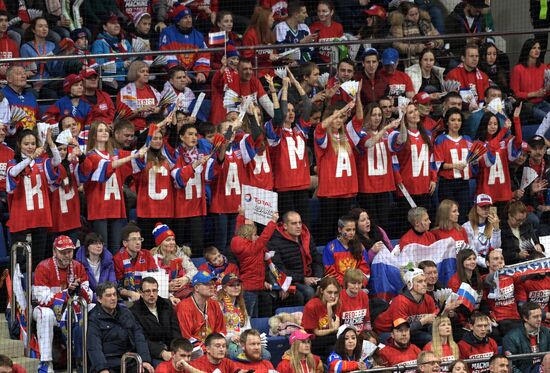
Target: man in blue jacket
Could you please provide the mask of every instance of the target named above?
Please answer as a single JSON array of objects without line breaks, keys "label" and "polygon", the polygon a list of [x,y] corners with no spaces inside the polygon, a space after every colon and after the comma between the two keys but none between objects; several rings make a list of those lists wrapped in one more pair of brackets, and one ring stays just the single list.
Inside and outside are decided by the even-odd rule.
[{"label": "man in blue jacket", "polygon": [[122,355],[127,352],[135,352],[140,355],[143,361],[143,367],[150,373],[154,373],[148,346],[141,327],[132,314],[127,308],[119,306],[117,302],[117,283],[107,281],[97,286],[96,293],[99,304],[90,311],[87,336],[87,347],[91,373],[107,373],[120,371]]}]

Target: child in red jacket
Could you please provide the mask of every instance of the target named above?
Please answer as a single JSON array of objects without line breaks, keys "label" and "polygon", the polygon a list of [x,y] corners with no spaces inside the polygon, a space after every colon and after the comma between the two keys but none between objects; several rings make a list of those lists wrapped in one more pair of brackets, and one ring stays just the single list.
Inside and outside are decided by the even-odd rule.
[{"label": "child in red jacket", "polygon": [[237,224],[235,236],[231,239],[231,250],[236,257],[239,263],[240,276],[242,280],[242,286],[248,315],[253,318],[258,316],[258,298],[267,290],[271,290],[270,285],[265,282],[265,274],[264,256],[266,251],[266,245],[277,226],[276,224],[279,217],[278,213],[274,213],[271,220],[265,228],[260,236],[257,235],[257,229],[253,222],[245,220],[244,215],[244,210],[239,206],[239,214],[237,218]]}]

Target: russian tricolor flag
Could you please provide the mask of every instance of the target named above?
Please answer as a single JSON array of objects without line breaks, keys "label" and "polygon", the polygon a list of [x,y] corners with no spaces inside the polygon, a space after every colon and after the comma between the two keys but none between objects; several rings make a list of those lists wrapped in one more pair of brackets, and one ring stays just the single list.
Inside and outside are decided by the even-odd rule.
[{"label": "russian tricolor flag", "polygon": [[458,300],[461,300],[463,305],[471,311],[473,311],[475,307],[478,302],[479,296],[476,291],[476,290],[472,288],[469,284],[462,282],[457,292]]},{"label": "russian tricolor flag", "polygon": [[220,31],[218,32],[210,33],[208,34],[209,38],[209,45],[213,46],[216,45],[224,45],[226,41],[226,32],[224,31]]},{"label": "russian tricolor flag", "polygon": [[415,244],[410,244],[406,246],[399,251],[392,253],[386,247],[377,253],[372,262],[371,267],[371,275],[369,283],[370,292],[369,294],[383,299],[390,300],[401,292],[404,286],[401,273],[401,269],[411,263],[415,266],[420,262],[424,260],[431,260],[435,262],[438,268],[439,280],[441,284],[446,285],[448,281],[456,272],[456,242],[451,238],[438,241],[430,246]]}]

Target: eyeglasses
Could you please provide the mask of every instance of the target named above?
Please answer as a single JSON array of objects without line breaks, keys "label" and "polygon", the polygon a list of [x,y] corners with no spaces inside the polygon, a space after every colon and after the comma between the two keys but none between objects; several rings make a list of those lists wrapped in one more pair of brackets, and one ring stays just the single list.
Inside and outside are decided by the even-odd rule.
[{"label": "eyeglasses", "polygon": [[438,360],[432,360],[434,361],[429,361],[419,364],[422,365],[428,365],[432,366],[436,365],[440,365],[442,363]]},{"label": "eyeglasses", "polygon": [[159,292],[159,290],[157,289],[149,289],[145,290],[143,290],[141,291],[145,294],[155,294]]},{"label": "eyeglasses", "polygon": [[136,241],[143,242],[144,240],[144,238],[140,237],[131,237],[133,238],[129,238],[124,241]]}]

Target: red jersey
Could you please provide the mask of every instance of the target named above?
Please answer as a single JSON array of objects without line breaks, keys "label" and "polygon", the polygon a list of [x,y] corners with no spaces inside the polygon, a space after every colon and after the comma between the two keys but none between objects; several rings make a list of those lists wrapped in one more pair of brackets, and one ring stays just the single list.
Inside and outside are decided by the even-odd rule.
[{"label": "red jersey", "polygon": [[116,107],[118,111],[122,111],[126,113],[126,115],[137,114],[131,121],[134,125],[136,131],[140,131],[146,128],[146,121],[145,119],[150,113],[142,111],[138,112],[137,109],[149,106],[157,106],[160,101],[160,93],[153,87],[146,83],[142,88],[138,88],[134,83],[131,83],[119,90],[116,101]]},{"label": "red jersey", "polygon": [[308,158],[306,145],[310,123],[299,119],[293,128],[274,128],[271,121],[266,122],[265,127],[269,147],[269,151],[273,167],[274,189],[279,192],[294,190],[301,190],[309,188],[310,184],[310,167]]},{"label": "red jersey", "polygon": [[539,90],[544,87],[544,79],[545,71],[548,67],[546,64],[542,63],[538,66],[531,66],[527,67],[522,64],[517,64],[512,70],[510,78],[510,87],[513,91],[516,98],[523,100],[528,100],[533,103],[539,103],[543,101],[545,97],[538,97],[528,98],[528,94]]},{"label": "red jersey", "polygon": [[204,312],[197,305],[192,295],[177,304],[175,311],[177,316],[180,329],[183,337],[189,339],[193,339],[203,342],[209,334],[216,332],[226,335],[226,328],[224,318],[219,303],[211,299],[207,299]]},{"label": "red jersey", "polygon": [[44,227],[48,228],[52,226],[52,218],[48,184],[52,183],[57,177],[58,173],[53,167],[49,158],[37,158],[29,163],[27,167],[15,177],[9,175],[11,168],[18,164],[13,159],[8,163],[6,189],[8,196],[10,215],[7,225],[12,233],[39,227]]},{"label": "red jersey", "polygon": [[492,198],[493,202],[509,202],[512,198],[512,191],[509,167],[509,162],[513,161],[518,158],[521,152],[521,146],[516,146],[514,137],[499,142],[494,149],[489,145],[490,150],[485,156],[480,159],[480,164],[477,185],[477,194],[489,194]]},{"label": "red jersey", "polygon": [[[283,355],[282,359],[276,368],[276,371],[280,373],[301,373],[295,371],[291,364],[289,355]],[[315,367],[316,367],[315,371],[320,372],[318,371],[323,371],[323,365],[320,360],[319,356],[313,355]],[[306,359],[302,359],[300,362],[301,368],[301,372],[313,372],[309,366],[308,368]]]},{"label": "red jersey", "polygon": [[[336,41],[343,37],[343,25],[333,20],[329,26],[324,25],[323,23],[318,21],[310,25],[310,33],[314,34],[318,32],[318,37],[317,42],[321,43],[326,42]],[[332,52],[333,47],[322,46],[318,49],[317,53],[318,59],[322,62],[327,63],[331,62],[331,58]]]},{"label": "red jersey", "polygon": [[359,332],[363,330],[371,330],[369,302],[369,298],[366,292],[360,290],[358,295],[354,297],[349,296],[346,290],[342,290],[340,293],[340,301],[341,305],[337,316],[340,317],[341,324],[353,325],[357,328]]},{"label": "red jersey", "polygon": [[408,92],[415,92],[411,79],[407,73],[397,70],[396,70],[391,74],[387,74],[385,70],[382,70],[380,75],[386,78],[388,82],[389,86],[389,91],[388,95],[393,97],[394,96],[404,96]]},{"label": "red jersey", "polygon": [[274,368],[271,362],[267,360],[253,361],[248,361],[238,360],[234,362],[237,368],[246,371],[253,371],[256,373],[268,373],[274,370]]},{"label": "red jersey", "polygon": [[227,358],[223,358],[219,364],[215,364],[211,363],[206,354],[197,359],[190,362],[190,365],[196,368],[200,371],[207,373],[213,373],[214,371],[224,373],[235,373],[238,369],[235,362]]},{"label": "red jersey", "polygon": [[179,218],[198,216],[205,216],[207,211],[206,208],[205,181],[205,167],[201,164],[194,170],[191,164],[187,164],[183,157],[178,157],[177,163],[171,174],[176,187],[175,198],[176,203],[175,208],[174,217]]},{"label": "red jersey", "polygon": [[48,258],[40,262],[36,268],[34,274],[33,291],[33,299],[37,299],[41,306],[50,307],[56,302],[63,299],[62,292],[68,288],[68,285],[78,279],[80,280],[80,291],[77,295],[81,296],[88,302],[92,302],[92,292],[89,287],[88,277],[84,266],[76,260],[72,260],[68,267],[63,269],[58,267],[53,258]]},{"label": "red jersey", "polygon": [[[331,105],[338,102],[342,101],[346,103],[347,103],[353,100],[353,97],[346,93],[342,88],[338,88],[338,89],[332,97],[331,101],[330,102]],[[333,87],[337,84],[341,84],[337,76],[331,76],[328,80],[325,89],[329,89]],[[365,87],[365,85],[362,86]]]},{"label": "red jersey", "polygon": [[187,371],[184,369],[180,370],[176,370],[175,366],[174,368],[173,360],[169,360],[171,361],[164,361],[159,364],[155,369],[155,373],[184,373]]},{"label": "red jersey", "polygon": [[476,68],[471,71],[467,71],[462,63],[461,64],[449,72],[446,77],[446,80],[452,80],[457,81],[461,84],[460,89],[463,90],[471,90],[471,91],[475,98],[477,103],[484,100],[484,94],[485,90],[489,87],[489,79],[487,75],[483,72],[480,69]]},{"label": "red jersey", "polygon": [[[91,110],[88,115],[89,118],[93,118],[95,122],[96,121],[100,121],[110,125],[113,122],[115,114],[115,108],[112,100],[108,93],[97,89],[94,96],[87,96],[83,95],[81,99],[87,102],[91,106]],[[90,98],[94,100],[95,101],[91,101]]]},{"label": "red jersey", "polygon": [[166,159],[157,165],[153,162],[147,162],[147,155],[142,159],[135,159],[131,161],[134,174],[137,196],[136,207],[137,217],[144,218],[170,218],[174,217],[175,196],[171,174],[172,164]]},{"label": "red jersey", "polygon": [[203,20],[210,20],[210,14],[201,8],[204,6],[208,7],[213,13],[217,13],[219,10],[219,4],[218,0],[196,0],[188,4],[188,5],[192,12],[194,17]]},{"label": "red jersey", "polygon": [[140,12],[144,12],[149,14],[153,14],[152,1],[150,0],[116,0],[117,7],[126,15],[124,16],[128,17],[131,21],[135,15]]},{"label": "red jersey", "polygon": [[[483,297],[489,306],[490,312],[490,316],[498,322],[505,320],[521,320],[517,307],[517,303],[515,299],[515,289],[513,276],[499,276],[499,297],[495,299],[488,297],[489,293],[488,289],[484,289]],[[482,276],[482,282],[485,277],[487,276]]]},{"label": "red jersey", "polygon": [[358,172],[358,189],[360,193],[381,193],[383,192],[396,191],[394,173],[391,160],[393,155],[389,150],[388,141],[388,136],[386,135],[378,142],[369,148],[366,147],[366,142],[373,136],[367,135],[360,140],[361,147],[355,153],[355,159]]},{"label": "red jersey", "polygon": [[288,2],[285,0],[260,0],[260,5],[264,8],[270,8],[273,13],[273,20],[277,23],[286,19],[288,15]]},{"label": "red jersey", "polygon": [[131,258],[127,250],[123,247],[114,255],[113,260],[116,278],[119,283],[119,286],[128,290],[137,291],[140,286],[142,278],[147,277],[147,272],[154,272],[158,270],[158,266],[155,260],[148,250],[144,249],[141,249],[134,258]]},{"label": "red jersey", "polygon": [[537,275],[515,283],[515,298],[517,302],[522,302],[531,301],[540,305],[544,312],[549,313],[550,291],[550,276],[546,275],[541,276]]},{"label": "red jersey", "polygon": [[14,152],[11,148],[4,144],[0,144],[0,192],[6,192],[6,181],[8,162],[14,159]]},{"label": "red jersey", "polygon": [[374,323],[375,329],[380,332],[389,332],[393,321],[399,318],[406,319],[411,324],[414,322],[418,322],[423,317],[430,314],[438,314],[439,310],[435,304],[434,300],[430,295],[423,296],[420,301],[416,301],[412,296],[409,291],[405,291],[404,293],[400,294],[391,301],[389,308],[377,317]]},{"label": "red jersey", "polygon": [[244,102],[246,98],[250,97],[252,98],[252,102],[258,104],[259,99],[267,95],[259,79],[254,76],[248,81],[242,81],[239,75],[238,71],[227,69],[223,76],[225,85],[224,86],[224,96],[230,94],[237,94],[241,101]]},{"label": "red jersey", "polygon": [[215,125],[220,124],[225,118],[227,114],[226,110],[223,106],[223,100],[225,87],[227,81],[233,79],[234,75],[231,73],[230,68],[227,67],[222,70],[217,70],[214,74],[212,78],[211,87],[211,109],[210,116],[209,120]]},{"label": "red jersey", "polygon": [[272,164],[269,151],[266,149],[258,151],[254,157],[246,166],[247,174],[247,178],[250,185],[259,188],[269,190],[273,190],[274,183],[273,178],[272,168]]},{"label": "red jersey", "polygon": [[[9,37],[7,32],[4,32],[0,37],[0,58],[3,59],[19,58],[20,54],[19,53],[19,48],[15,42]],[[6,63],[0,65],[0,67],[7,67],[10,65]],[[1,73],[0,78],[5,79],[5,75]]]},{"label": "red jersey", "polygon": [[[345,139],[339,140],[340,135],[336,133],[329,133],[321,125],[317,125],[315,129],[315,135],[314,148],[317,161],[319,180],[318,197],[339,198],[352,197],[356,195],[358,191],[358,186],[357,171],[355,161],[353,154],[354,143],[358,142],[356,132],[346,130]],[[340,144],[341,141],[347,141],[347,148]]]},{"label": "red jersey", "polygon": [[226,151],[224,159],[221,163],[217,159],[208,163],[208,167],[207,174],[208,180],[214,179],[212,183],[212,199],[210,209],[210,213],[236,213],[241,202],[241,194],[242,184],[248,184],[247,174],[245,167],[255,155],[255,151],[250,136],[242,136],[240,140],[236,139]]},{"label": "red jersey", "polygon": [[[490,337],[485,337],[488,339],[487,343],[480,343],[470,344],[464,339],[458,342],[460,353],[460,359],[470,359],[481,358],[489,360],[492,356],[498,354],[498,347],[496,342]],[[489,372],[489,362],[488,361],[475,363],[470,364],[470,373],[485,373]],[[469,338],[475,338],[474,336]]]},{"label": "red jersey", "polygon": [[[418,355],[421,351],[415,344],[410,344],[404,349],[396,347],[391,337],[387,344],[379,351],[379,355],[384,362],[384,366],[401,366],[416,365],[416,359]],[[416,372],[416,368],[412,368],[408,370],[403,371],[406,373]]]},{"label": "red jersey", "polygon": [[433,233],[429,231],[424,232],[420,234],[415,231],[411,227],[401,238],[399,242],[400,248],[402,250],[409,244],[418,244],[428,246],[436,242],[437,239]]},{"label": "red jersey", "polygon": [[69,169],[70,173],[68,174],[64,166],[58,166],[59,173],[57,178],[50,188],[51,188],[52,225],[51,232],[63,232],[81,227],[80,212],[81,212],[77,178],[75,174],[78,163],[69,163]]},{"label": "red jersey", "polygon": [[132,167],[130,162],[116,169],[112,169],[112,162],[120,158],[125,158],[131,152],[115,149],[113,155],[94,149],[86,155],[86,160],[79,166],[79,175],[81,181],[85,181],[84,190],[88,206],[94,206],[94,208],[88,208],[88,220],[93,220],[115,218],[115,219],[126,218],[126,212],[123,191],[123,184],[125,180],[132,172]]},{"label": "red jersey", "polygon": [[[270,55],[275,52],[273,49],[265,49],[259,50],[248,49],[244,49],[242,52],[242,57],[254,61],[257,56],[258,74],[258,79],[266,75],[274,75],[273,65],[270,59]],[[259,36],[253,28],[248,28],[244,34],[243,39],[243,46],[255,46],[264,44]]]},{"label": "red jersey", "polygon": [[[306,303],[304,308],[302,320],[301,325],[305,330],[311,333],[316,329],[323,330],[329,328],[329,322],[327,310],[327,306],[317,297],[315,297]],[[337,309],[335,313],[337,314],[340,311]]]},{"label": "red jersey", "polygon": [[469,137],[465,136],[460,136],[456,139],[453,138],[446,134],[442,134],[435,139],[434,150],[434,154],[437,170],[438,168],[440,177],[451,180],[454,179],[458,179],[469,180],[472,174],[470,166],[466,166],[463,170],[453,169],[444,169],[441,167],[443,163],[451,164],[464,162],[465,164],[468,154],[469,148],[471,147],[472,143]]},{"label": "red jersey", "polygon": [[466,231],[463,227],[459,230],[455,229],[445,230],[437,228],[431,231],[437,241],[448,238],[452,238],[456,241],[456,246],[459,247],[464,243],[469,243],[468,236]]}]

